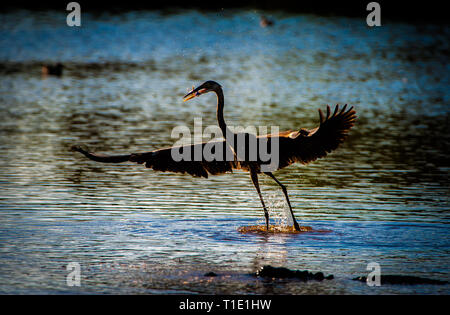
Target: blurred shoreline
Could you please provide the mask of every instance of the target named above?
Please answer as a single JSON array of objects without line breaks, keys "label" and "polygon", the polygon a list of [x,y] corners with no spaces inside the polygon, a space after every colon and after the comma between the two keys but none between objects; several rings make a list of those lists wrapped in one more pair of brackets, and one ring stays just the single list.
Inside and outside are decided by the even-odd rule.
[{"label": "blurred shoreline", "polygon": [[[284,0],[275,1],[271,0],[260,1],[254,0],[208,1],[204,0],[196,1],[184,1],[178,0],[145,2],[133,0],[125,1],[114,0],[108,1],[78,1],[83,11],[97,13],[105,12],[116,14],[138,10],[160,10],[168,14],[180,12],[180,10],[193,9],[201,11],[221,11],[232,9],[258,10],[260,13],[279,12],[297,14],[314,14],[324,16],[366,17],[369,12],[366,8],[370,0],[362,1],[353,0],[347,1],[312,1],[308,2],[300,1],[295,2]],[[434,1],[429,1],[419,4],[405,0],[397,1],[379,1],[383,20],[421,24],[423,23],[444,24],[448,25],[449,21],[446,11],[442,9],[442,2]],[[5,0],[0,6],[0,12],[6,12],[16,10],[66,10],[66,6],[71,1],[44,0],[36,2]]]}]

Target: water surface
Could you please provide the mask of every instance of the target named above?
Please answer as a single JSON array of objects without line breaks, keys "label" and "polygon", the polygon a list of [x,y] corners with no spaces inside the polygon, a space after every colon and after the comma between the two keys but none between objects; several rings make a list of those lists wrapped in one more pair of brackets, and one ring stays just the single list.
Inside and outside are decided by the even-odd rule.
[{"label": "water surface", "polygon": [[[419,26],[390,22],[378,28],[368,28],[363,19],[279,14],[270,15],[277,21],[273,28],[260,28],[257,11],[224,11],[220,13],[181,12],[169,15],[158,12],[134,12],[115,15],[85,13],[81,28],[66,27],[64,13],[19,11],[0,15],[0,149],[0,293],[219,293],[308,294],[450,293],[449,286],[384,286],[373,288],[349,279],[367,274],[367,263],[378,262],[384,274],[414,275],[449,281],[449,174],[450,164],[448,26]],[[293,165],[276,173],[277,178],[287,186],[297,219],[303,224],[332,232],[265,236],[238,233],[238,227],[264,223],[260,201],[246,172],[200,179],[178,174],[158,173],[133,164],[108,165],[94,163],[68,150],[72,144],[84,144],[96,151],[107,153],[140,152],[173,145],[172,128],[183,125],[193,128],[195,118],[201,118],[204,127],[215,124],[215,97],[210,94],[183,104],[181,100],[187,89],[208,80],[219,81],[225,90],[225,118],[231,126],[279,126],[280,130],[315,127],[318,122],[317,109],[347,103],[357,109],[358,120],[347,141],[333,154],[308,166]],[[266,281],[248,276],[265,264],[336,275],[334,280],[322,282]],[[282,193],[270,178],[261,177],[262,189],[275,222],[283,223],[285,205]],[[67,263],[78,262],[81,267],[81,287],[67,287]],[[63,77],[41,77],[41,64],[61,62],[65,65]],[[209,270],[220,275],[215,278],[202,277]]]}]

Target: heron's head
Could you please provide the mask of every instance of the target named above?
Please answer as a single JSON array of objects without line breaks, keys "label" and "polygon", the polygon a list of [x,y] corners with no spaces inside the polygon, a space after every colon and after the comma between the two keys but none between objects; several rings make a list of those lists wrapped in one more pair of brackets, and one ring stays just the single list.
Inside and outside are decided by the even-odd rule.
[{"label": "heron's head", "polygon": [[183,101],[185,101],[189,100],[193,98],[209,92],[218,90],[218,89],[222,87],[216,82],[214,81],[207,81],[198,87],[194,89],[184,96]]}]

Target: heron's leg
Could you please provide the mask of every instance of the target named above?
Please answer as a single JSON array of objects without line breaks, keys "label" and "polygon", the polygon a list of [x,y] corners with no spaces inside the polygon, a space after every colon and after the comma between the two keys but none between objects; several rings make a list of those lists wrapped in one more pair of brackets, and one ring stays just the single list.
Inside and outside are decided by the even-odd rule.
[{"label": "heron's leg", "polygon": [[290,202],[288,196],[286,187],[280,182],[277,179],[271,172],[265,172],[265,174],[269,176],[277,182],[277,183],[281,188],[284,194],[290,210],[290,212],[292,216],[294,224],[294,229],[295,227],[296,231],[300,231],[299,225],[298,224],[295,218]]},{"label": "heron's leg", "polygon": [[269,230],[269,214],[266,207],[262,196],[260,190],[259,186],[257,173],[254,171],[250,171],[251,178],[254,185],[260,198],[262,205],[263,205],[264,213],[266,221],[266,226],[268,232]]}]

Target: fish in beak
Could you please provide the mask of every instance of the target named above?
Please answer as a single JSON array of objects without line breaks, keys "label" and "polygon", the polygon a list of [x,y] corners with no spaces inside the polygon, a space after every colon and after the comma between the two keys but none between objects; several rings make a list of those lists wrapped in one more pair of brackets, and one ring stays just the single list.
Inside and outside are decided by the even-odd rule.
[{"label": "fish in beak", "polygon": [[207,92],[207,90],[206,88],[202,88],[202,86],[201,86],[197,88],[195,90],[193,86],[193,88],[190,92],[183,97],[183,102],[187,101],[198,96]]}]

